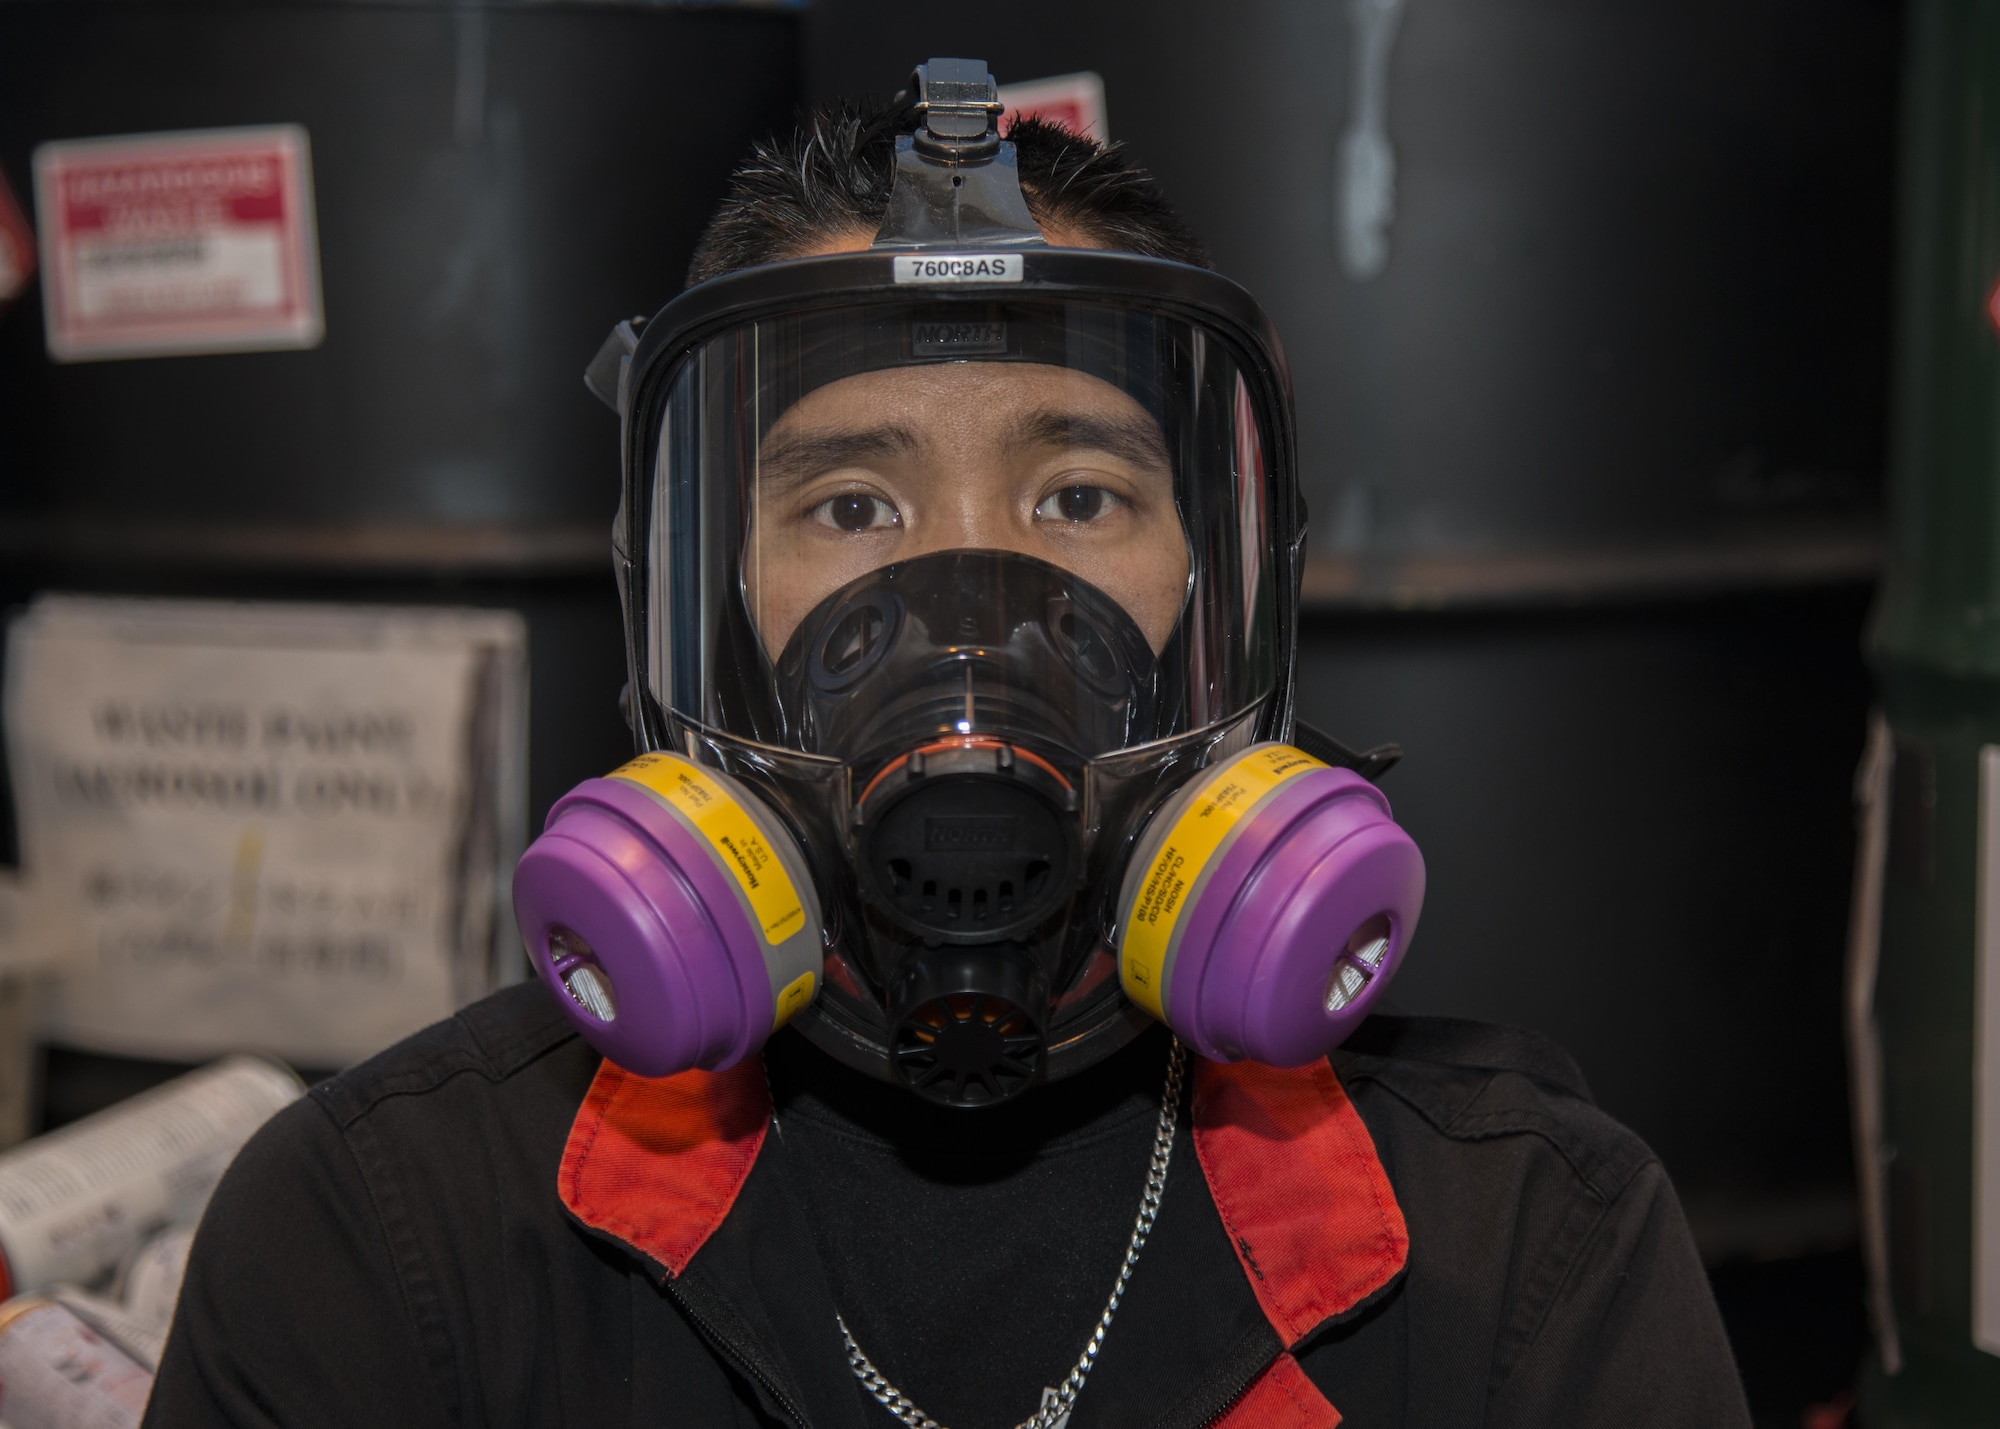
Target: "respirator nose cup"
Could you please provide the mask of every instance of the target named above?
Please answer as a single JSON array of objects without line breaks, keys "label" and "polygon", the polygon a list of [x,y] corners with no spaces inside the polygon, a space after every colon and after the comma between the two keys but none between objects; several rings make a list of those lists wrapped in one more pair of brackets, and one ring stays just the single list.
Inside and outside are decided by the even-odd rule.
[{"label": "respirator nose cup", "polygon": [[897,1077],[925,1100],[956,1108],[976,1108],[1006,1102],[1040,1080],[1046,1053],[1046,1032],[1038,1012],[1049,1001],[1046,977],[1031,960],[1009,949],[945,947],[929,951],[912,962],[899,980],[894,1005],[891,1054]]},{"label": "respirator nose cup", "polygon": [[1128,993],[1206,1057],[1296,1067],[1328,1054],[1365,1018],[1396,971],[1417,924],[1425,888],[1425,865],[1413,840],[1391,817],[1386,799],[1355,772],[1327,767],[1284,745],[1260,745],[1203,776],[1160,815],[1134,860],[1124,889],[1120,974]]}]

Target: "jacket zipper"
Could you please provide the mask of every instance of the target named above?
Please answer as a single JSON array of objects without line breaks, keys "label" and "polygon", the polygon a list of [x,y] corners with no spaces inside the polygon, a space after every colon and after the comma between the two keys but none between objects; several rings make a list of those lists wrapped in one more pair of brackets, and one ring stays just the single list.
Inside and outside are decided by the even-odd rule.
[{"label": "jacket zipper", "polygon": [[1228,1402],[1223,1408],[1203,1422],[1199,1429],[1212,1429],[1226,1420],[1246,1394],[1251,1384],[1255,1382],[1254,1378],[1245,1384]]},{"label": "jacket zipper", "polygon": [[674,1278],[667,1272],[661,1282],[663,1289],[712,1344],[764,1390],[798,1429],[810,1429],[809,1421],[800,1409],[779,1386],[773,1377],[761,1364],[738,1349],[697,1310],[678,1289]]},{"label": "jacket zipper", "polygon": [[1202,1422],[1200,1429],[1211,1429],[1227,1420],[1232,1413],[1258,1379],[1269,1367],[1268,1365],[1255,1373],[1238,1388],[1222,1408]]}]

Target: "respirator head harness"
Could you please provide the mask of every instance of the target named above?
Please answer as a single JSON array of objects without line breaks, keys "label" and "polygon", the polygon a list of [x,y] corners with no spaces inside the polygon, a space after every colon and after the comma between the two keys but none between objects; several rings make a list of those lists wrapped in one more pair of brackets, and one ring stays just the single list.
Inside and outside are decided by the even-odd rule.
[{"label": "respirator head harness", "polygon": [[1332,1048],[1395,968],[1422,903],[1422,859],[1345,750],[1292,729],[1292,663],[1304,518],[1295,484],[1289,385],[1276,335],[1248,293],[1212,271],[1131,253],[1050,247],[1028,212],[991,77],[979,61],[935,60],[918,70],[901,114],[887,218],[870,249],[746,268],[692,287],[649,322],[621,324],[588,378],[621,415],[625,483],[615,537],[639,759],[561,800],[515,876],[516,912],[533,961],[595,1046],[642,1075],[733,1064],[787,1021],[833,1055],[950,1106],[987,1106],[1102,1059],[1158,1018],[1208,1056],[1300,1063]]}]

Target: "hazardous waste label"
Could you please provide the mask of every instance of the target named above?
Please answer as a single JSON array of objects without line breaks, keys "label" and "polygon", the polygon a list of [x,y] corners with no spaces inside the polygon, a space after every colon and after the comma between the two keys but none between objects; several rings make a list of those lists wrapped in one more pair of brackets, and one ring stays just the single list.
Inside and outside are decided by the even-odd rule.
[{"label": "hazardous waste label", "polygon": [[313,347],[323,332],[307,135],[298,125],[61,141],[43,144],[34,157],[48,351],[56,361]]}]

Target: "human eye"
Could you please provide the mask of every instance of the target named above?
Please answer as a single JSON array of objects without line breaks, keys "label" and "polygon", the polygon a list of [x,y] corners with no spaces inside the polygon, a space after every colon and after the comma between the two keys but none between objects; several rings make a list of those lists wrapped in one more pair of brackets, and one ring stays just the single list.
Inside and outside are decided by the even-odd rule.
[{"label": "human eye", "polygon": [[1072,524],[1084,524],[1102,520],[1127,504],[1123,497],[1102,486],[1085,483],[1077,483],[1063,486],[1044,497],[1034,508],[1034,518],[1044,521],[1056,521]]},{"label": "human eye", "polygon": [[855,533],[899,527],[902,523],[901,514],[893,504],[884,498],[864,492],[846,492],[822,500],[808,510],[809,519],[840,532]]}]

